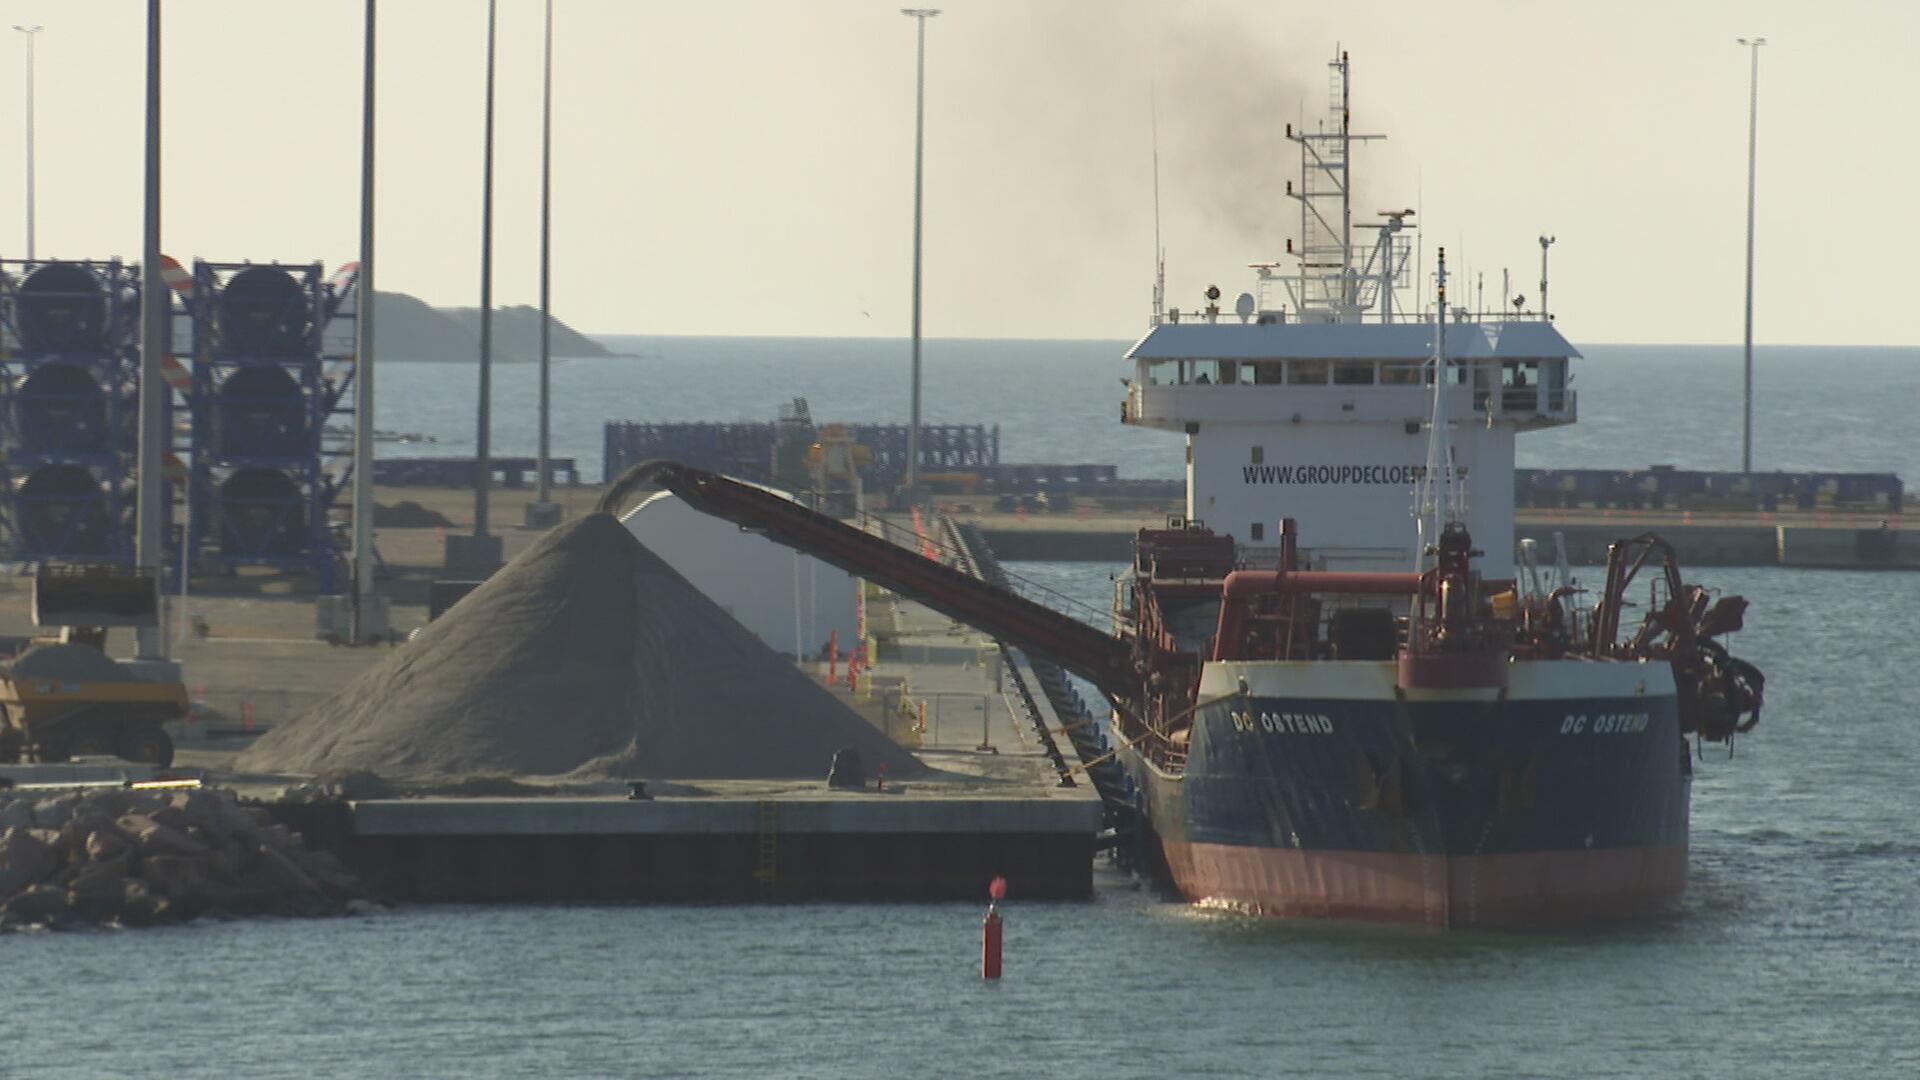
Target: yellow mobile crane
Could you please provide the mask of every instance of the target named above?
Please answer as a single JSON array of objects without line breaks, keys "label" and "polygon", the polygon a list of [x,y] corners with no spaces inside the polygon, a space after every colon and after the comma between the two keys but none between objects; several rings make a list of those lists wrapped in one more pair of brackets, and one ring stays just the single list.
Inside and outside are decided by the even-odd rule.
[{"label": "yellow mobile crane", "polygon": [[162,725],[187,715],[188,695],[174,664],[115,660],[105,652],[108,628],[159,625],[158,581],[153,573],[116,567],[41,567],[33,582],[32,615],[36,626],[58,632],[35,638],[28,648],[0,668],[0,762],[61,762],[80,755],[114,755],[126,760],[166,767],[173,761],[174,743]]}]

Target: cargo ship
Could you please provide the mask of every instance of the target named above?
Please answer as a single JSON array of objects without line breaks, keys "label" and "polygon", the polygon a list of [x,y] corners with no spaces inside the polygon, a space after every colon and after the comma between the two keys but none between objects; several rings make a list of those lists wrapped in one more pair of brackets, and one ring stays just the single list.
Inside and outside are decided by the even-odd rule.
[{"label": "cargo ship", "polygon": [[[1285,193],[1300,205],[1300,234],[1288,264],[1254,264],[1255,284],[1223,315],[1216,287],[1198,311],[1161,310],[1158,285],[1151,328],[1134,347],[1122,422],[1186,437],[1186,517],[1139,535],[1133,571],[1116,589],[1115,627],[1150,672],[1135,700],[1114,712],[1121,759],[1172,884],[1189,900],[1269,915],[1399,922],[1449,928],[1580,922],[1655,912],[1673,906],[1686,888],[1690,787],[1697,742],[1730,740],[1757,719],[1763,679],[1714,639],[1738,628],[1746,602],[1684,583],[1667,544],[1648,534],[1612,546],[1604,583],[1591,595],[1528,541],[1512,551],[1515,436],[1576,422],[1575,350],[1548,315],[1545,236],[1538,306],[1503,297],[1495,314],[1448,304],[1444,249],[1432,278],[1434,303],[1402,306],[1412,260],[1412,210],[1356,223],[1351,205],[1353,149],[1373,137],[1350,131],[1348,57],[1331,62],[1332,110],[1314,131],[1287,129],[1302,165]],[[1646,623],[1622,633],[1622,609],[1645,602]]]},{"label": "cargo ship", "polygon": [[1415,260],[1409,210],[1354,223],[1351,206],[1351,133],[1346,55],[1332,62],[1333,109],[1317,130],[1286,132],[1301,150],[1299,242],[1287,245],[1294,265],[1254,264],[1255,286],[1223,313],[1215,287],[1197,312],[1163,309],[1157,282],[1151,327],[1133,348],[1122,422],[1185,436],[1187,469],[1184,515],[1137,535],[1131,572],[1117,579],[1111,632],[948,558],[923,536],[895,543],[874,520],[844,521],[749,483],[669,460],[637,463],[609,487],[601,508],[614,512],[651,487],[920,602],[1092,682],[1113,709],[1106,735],[1073,716],[1062,728],[1116,822],[1116,842],[1158,864],[1185,899],[1267,915],[1405,923],[1447,929],[1585,922],[1656,913],[1677,903],[1686,887],[1691,779],[1701,744],[1730,741],[1758,721],[1764,678],[1719,641],[1740,627],[1747,602],[1684,582],[1669,544],[1648,533],[1611,544],[1602,582],[1589,592],[1575,581],[1565,557],[1513,538],[1515,436],[1576,421],[1575,351],[1547,315],[1545,251],[1538,304],[1502,297],[1498,316],[1447,304],[1445,254],[1437,251],[1434,305],[1401,303]]}]

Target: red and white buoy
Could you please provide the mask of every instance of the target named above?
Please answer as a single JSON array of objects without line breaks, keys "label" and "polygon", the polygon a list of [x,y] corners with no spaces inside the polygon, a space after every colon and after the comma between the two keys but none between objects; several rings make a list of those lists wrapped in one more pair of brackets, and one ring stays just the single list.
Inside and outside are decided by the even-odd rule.
[{"label": "red and white buoy", "polygon": [[1005,877],[995,876],[989,886],[990,903],[983,920],[981,973],[983,980],[996,980],[1000,978],[1002,969],[1002,958],[1003,922],[997,910],[997,903],[1006,897],[1007,883]]}]

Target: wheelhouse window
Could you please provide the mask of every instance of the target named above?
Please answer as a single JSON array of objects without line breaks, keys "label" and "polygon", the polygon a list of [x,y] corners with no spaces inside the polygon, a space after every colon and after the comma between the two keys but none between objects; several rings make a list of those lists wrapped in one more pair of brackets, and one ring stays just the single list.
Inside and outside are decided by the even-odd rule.
[{"label": "wheelhouse window", "polygon": [[1358,385],[1372,385],[1375,380],[1375,367],[1373,361],[1339,361],[1333,367],[1333,381],[1335,385],[1353,386]]},{"label": "wheelhouse window", "polygon": [[1540,361],[1535,360],[1504,361],[1501,371],[1502,391],[1502,410],[1516,412],[1535,412],[1540,410]]},{"label": "wheelhouse window", "polygon": [[1314,359],[1310,360],[1295,360],[1288,362],[1287,380],[1290,384],[1305,385],[1325,385],[1328,380],[1329,365],[1327,360]]}]

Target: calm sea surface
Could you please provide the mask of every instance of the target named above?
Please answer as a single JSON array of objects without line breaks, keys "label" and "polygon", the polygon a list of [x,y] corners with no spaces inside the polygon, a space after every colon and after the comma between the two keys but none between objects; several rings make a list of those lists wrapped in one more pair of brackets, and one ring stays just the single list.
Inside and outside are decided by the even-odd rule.
[{"label": "calm sea surface", "polygon": [[[1920,785],[1912,686],[1920,575],[1711,569],[1701,579],[1755,601],[1735,648],[1769,673],[1769,704],[1756,733],[1698,763],[1694,797],[1692,886],[1684,912],[1668,920],[1600,931],[1545,935],[1458,935],[1286,925],[1194,911],[1107,873],[1092,904],[1020,904],[1008,905],[1007,976],[998,987],[977,982],[977,905],[420,908],[336,921],[209,924],[154,931],[0,937],[9,1000],[0,1076],[397,1076],[1059,1077],[1320,1076],[1910,1077],[1920,1068]],[[785,397],[808,395],[819,417],[900,416],[896,357],[876,344],[636,339],[640,361],[570,361],[557,368],[559,450],[593,463],[603,418],[765,418]],[[952,343],[928,349],[930,418],[1002,422],[1008,459],[1121,461],[1134,476],[1174,475],[1180,442],[1120,429],[1113,345]],[[1737,455],[1737,351],[1594,349],[1580,377],[1582,424],[1524,440],[1528,462],[1729,466]],[[1757,461],[1769,467],[1894,471],[1920,479],[1920,361],[1913,353],[1796,350],[1761,353]],[[456,369],[393,364],[384,376],[381,427],[442,433],[444,452],[461,453]],[[1113,566],[1026,563],[1013,569],[1103,607]],[[530,450],[531,410],[498,426],[500,453]],[[500,368],[501,401],[515,403],[533,385],[530,368]]]},{"label": "calm sea surface", "polygon": [[[807,398],[816,420],[904,421],[908,414],[908,356],[906,342],[871,339],[609,337],[609,346],[635,357],[560,361],[554,367],[554,453],[578,458],[587,479],[599,480],[604,421],[770,420],[795,397]],[[923,411],[927,422],[1000,424],[1003,461],[1119,464],[1122,476],[1155,478],[1183,475],[1182,439],[1119,424],[1127,341],[933,341],[923,344]],[[1591,346],[1574,368],[1580,423],[1525,436],[1518,441],[1522,466],[1739,468],[1741,359],[1739,347]],[[1759,469],[1893,472],[1920,486],[1920,349],[1764,348],[1756,349],[1754,465]],[[476,372],[466,365],[391,363],[381,367],[379,427],[438,436],[437,445],[382,445],[382,456],[472,455]],[[493,452],[531,456],[537,439],[537,367],[531,364],[495,365]]]}]

